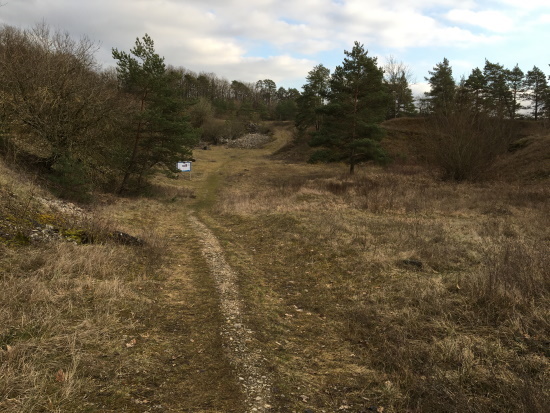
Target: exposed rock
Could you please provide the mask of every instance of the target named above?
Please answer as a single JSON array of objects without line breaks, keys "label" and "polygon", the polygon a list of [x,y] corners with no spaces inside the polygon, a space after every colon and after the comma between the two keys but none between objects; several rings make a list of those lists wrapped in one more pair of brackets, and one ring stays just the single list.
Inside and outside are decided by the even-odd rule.
[{"label": "exposed rock", "polygon": [[258,149],[263,147],[266,144],[272,141],[273,139],[271,136],[262,134],[254,133],[249,134],[245,135],[240,138],[227,142],[226,146],[229,148],[254,149]]}]

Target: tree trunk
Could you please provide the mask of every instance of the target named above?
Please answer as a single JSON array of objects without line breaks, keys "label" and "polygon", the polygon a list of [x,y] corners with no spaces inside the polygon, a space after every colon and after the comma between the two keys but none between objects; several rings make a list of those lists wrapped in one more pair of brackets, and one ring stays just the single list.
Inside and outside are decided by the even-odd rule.
[{"label": "tree trunk", "polygon": [[[138,150],[138,145],[141,135],[142,121],[140,120],[137,127],[134,143],[130,160],[128,167],[126,169],[123,179],[119,188],[117,191],[118,194],[121,194],[126,188],[127,183],[131,174],[132,169],[136,159]],[[145,106],[145,99],[147,98],[148,92],[146,90],[141,100],[140,112],[143,113]]]}]

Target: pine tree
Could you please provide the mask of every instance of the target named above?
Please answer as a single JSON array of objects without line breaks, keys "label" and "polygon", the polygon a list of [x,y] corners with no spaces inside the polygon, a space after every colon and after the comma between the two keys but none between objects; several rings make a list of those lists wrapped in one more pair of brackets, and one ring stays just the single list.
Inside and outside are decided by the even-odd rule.
[{"label": "pine tree", "polygon": [[486,83],[485,88],[486,102],[486,106],[490,114],[498,118],[503,118],[512,112],[514,107],[513,96],[508,84],[508,80],[510,76],[510,71],[506,69],[501,65],[497,63],[493,63],[486,60],[483,73]]},{"label": "pine tree", "polygon": [[513,119],[515,118],[518,111],[522,106],[519,99],[524,91],[524,80],[525,74],[519,67],[517,63],[516,66],[509,72],[508,76],[507,83],[512,95],[512,104],[510,110],[510,118]]},{"label": "pine tree", "polygon": [[430,77],[425,79],[429,82],[431,89],[430,91],[425,93],[428,100],[428,105],[432,113],[446,113],[453,107],[456,85],[452,73],[452,69],[449,63],[448,59],[444,58],[443,62],[437,64],[433,69],[433,71],[429,71]]},{"label": "pine tree", "polygon": [[483,73],[480,69],[476,67],[465,81],[464,86],[468,93],[471,103],[476,111],[479,112],[483,110],[485,104],[485,100],[486,80]]},{"label": "pine tree", "polygon": [[325,67],[320,63],[311,70],[306,78],[307,82],[303,87],[303,93],[296,100],[297,105],[296,122],[296,127],[300,130],[304,131],[311,126],[315,126],[315,130],[319,131],[322,121],[322,115],[319,110],[324,106],[328,90],[330,78],[330,70]]},{"label": "pine tree", "polygon": [[167,71],[164,61],[155,51],[153,41],[146,33],[142,40],[136,39],[135,47],[128,53],[113,48],[112,54],[117,63],[117,74],[122,90],[133,96],[136,108],[128,130],[126,145],[122,148],[124,156],[122,181],[119,187],[119,193],[127,190],[131,177],[137,178],[137,184],[141,185],[143,180],[153,167],[160,166],[167,171],[175,171],[175,166],[178,160],[186,159],[190,156],[192,146],[196,143],[197,135],[183,115],[183,100],[177,93],[177,89],[174,85],[178,80],[174,71]]},{"label": "pine tree", "polygon": [[350,175],[354,172],[355,165],[359,162],[372,159],[382,162],[386,160],[386,156],[379,143],[383,136],[383,130],[376,124],[384,120],[389,102],[389,96],[383,80],[383,70],[377,66],[377,60],[368,56],[368,52],[356,41],[351,52],[345,51],[346,57],[341,66],[337,66],[330,80],[330,90],[328,94],[328,104],[322,109],[325,119],[319,131],[313,136],[310,145],[323,148],[312,156],[311,161],[346,161],[350,166]]},{"label": "pine tree", "polygon": [[412,91],[409,86],[409,82],[411,77],[411,72],[408,66],[401,62],[399,62],[391,55],[384,66],[384,78],[388,87],[388,92],[390,93],[392,100],[392,104],[389,104],[387,118],[395,118],[403,116],[410,116],[416,112]]},{"label": "pine tree", "polygon": [[546,100],[548,99],[549,89],[545,74],[538,67],[534,66],[532,70],[528,71],[525,77],[525,87],[526,91],[523,96],[526,99],[530,100],[531,104],[528,108],[532,109],[532,115],[535,120],[538,120],[539,116],[543,113]]}]

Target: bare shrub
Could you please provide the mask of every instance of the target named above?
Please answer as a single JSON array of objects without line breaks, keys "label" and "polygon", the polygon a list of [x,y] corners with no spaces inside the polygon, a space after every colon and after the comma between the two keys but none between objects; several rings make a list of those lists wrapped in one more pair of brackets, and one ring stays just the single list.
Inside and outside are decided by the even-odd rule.
[{"label": "bare shrub", "polygon": [[480,179],[491,165],[497,155],[505,152],[515,135],[513,124],[496,118],[492,118],[485,114],[472,111],[466,109],[462,110],[456,109],[445,114],[433,115],[427,124],[427,130],[426,155],[430,162],[441,169],[443,178],[458,181]]}]

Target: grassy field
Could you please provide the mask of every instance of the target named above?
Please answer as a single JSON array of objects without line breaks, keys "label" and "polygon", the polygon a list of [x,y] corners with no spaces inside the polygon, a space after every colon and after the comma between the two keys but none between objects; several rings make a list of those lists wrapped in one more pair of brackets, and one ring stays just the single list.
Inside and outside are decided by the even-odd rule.
[{"label": "grassy field", "polygon": [[218,234],[225,242],[231,264],[242,273],[242,290],[250,309],[250,317],[263,342],[279,378],[281,411],[378,411],[404,412],[545,411],[549,405],[549,324],[549,191],[546,185],[460,184],[441,183],[413,166],[383,170],[368,166],[352,178],[343,173],[343,167],[296,165],[262,165],[227,181],[214,212]]},{"label": "grassy field", "polygon": [[[550,335],[549,331],[550,193],[547,180],[455,184],[441,181],[420,166],[400,162],[385,169],[370,165],[361,166],[355,176],[348,176],[344,165],[312,165],[275,160],[271,155],[293,137],[290,128],[278,125],[274,141],[262,149],[226,149],[196,150],[192,180],[187,174],[177,180],[157,179],[150,197],[109,200],[95,206],[90,222],[92,228],[117,228],[147,241],[140,247],[107,242],[88,245],[60,242],[26,246],[0,245],[0,410],[8,412],[136,412],[159,411],[190,412],[242,412],[242,394],[225,356],[219,332],[222,322],[215,288],[199,249],[199,240],[188,224],[188,213],[196,214],[218,237],[228,262],[237,273],[246,324],[254,333],[254,345],[261,349],[274,382],[270,412],[546,412],[550,404]],[[30,184],[24,187],[5,169],[1,188],[13,192],[21,202],[9,204],[22,215],[34,210],[28,199],[44,196]]]}]

